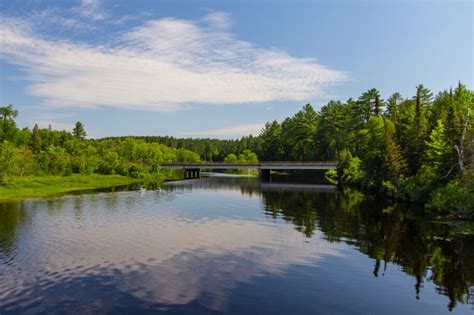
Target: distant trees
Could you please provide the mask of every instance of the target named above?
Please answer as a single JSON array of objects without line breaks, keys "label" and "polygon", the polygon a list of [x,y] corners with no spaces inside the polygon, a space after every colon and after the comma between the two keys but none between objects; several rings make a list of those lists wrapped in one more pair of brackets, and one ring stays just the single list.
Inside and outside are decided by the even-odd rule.
[{"label": "distant trees", "polygon": [[77,122],[72,132],[51,130],[51,128],[39,128],[36,123],[31,132],[28,128],[18,129],[14,119],[19,113],[10,106],[0,107],[0,177],[0,186],[8,182],[8,178],[14,176],[39,175],[68,175],[73,173],[90,174],[94,173],[105,174],[118,174],[128,176],[142,176],[159,172],[159,164],[169,162],[200,162],[199,154],[185,149],[172,148],[158,143],[148,143],[144,139],[124,138],[93,140],[86,140],[86,131],[82,122]]},{"label": "distant trees", "polygon": [[244,150],[242,154],[239,154],[238,158],[236,155],[232,153],[228,155],[227,156],[224,160],[224,162],[229,163],[257,163],[258,159],[257,155],[253,152],[249,150]]}]

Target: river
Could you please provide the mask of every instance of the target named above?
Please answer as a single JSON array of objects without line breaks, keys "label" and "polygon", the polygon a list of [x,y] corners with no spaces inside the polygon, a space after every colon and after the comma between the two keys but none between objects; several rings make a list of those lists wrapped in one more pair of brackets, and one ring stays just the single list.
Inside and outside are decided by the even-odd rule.
[{"label": "river", "polygon": [[220,176],[201,179],[166,183],[160,192],[112,191],[70,195],[45,199],[35,199],[0,203],[0,314],[72,313],[91,314],[103,313],[126,314],[146,313],[195,314],[474,314],[474,237],[454,235],[446,226],[432,222],[412,209],[403,209],[354,191],[342,193],[332,187],[283,178],[262,182],[253,177]]}]

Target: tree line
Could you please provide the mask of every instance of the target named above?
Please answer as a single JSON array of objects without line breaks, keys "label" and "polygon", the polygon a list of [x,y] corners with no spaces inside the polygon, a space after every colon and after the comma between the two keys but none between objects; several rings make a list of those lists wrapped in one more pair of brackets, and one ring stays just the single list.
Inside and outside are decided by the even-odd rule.
[{"label": "tree line", "polygon": [[370,191],[385,193],[407,202],[424,204],[429,209],[438,209],[464,216],[474,214],[474,149],[473,120],[470,115],[474,107],[474,92],[459,82],[456,88],[442,91],[435,95],[423,85],[417,86],[412,97],[405,98],[399,93],[392,94],[387,100],[383,100],[378,89],[371,89],[363,93],[356,99],[351,98],[344,102],[332,100],[317,112],[309,103],[295,114],[281,121],[267,122],[259,135],[225,140],[205,138],[177,138],[166,136],[132,137],[114,137],[87,140],[84,126],[78,121],[72,133],[36,127],[17,129],[15,119],[19,113],[10,106],[0,107],[0,183],[8,176],[81,173],[118,174],[136,177],[140,175],[159,172],[158,164],[171,162],[225,161],[229,162],[264,161],[280,161],[339,160],[338,170],[327,172],[327,179],[336,184],[358,186]]},{"label": "tree line", "polygon": [[[239,159],[240,154],[248,155],[250,151],[257,154],[260,152],[260,138],[252,135],[245,136],[240,139],[224,139],[202,138],[177,138],[170,136],[133,136],[133,139],[140,140],[149,143],[159,143],[173,148],[190,150],[199,154],[202,161],[209,162],[222,162],[227,158],[233,159],[233,154]],[[118,139],[125,138],[127,137],[109,137],[103,139]]]},{"label": "tree line", "polygon": [[51,128],[39,128],[36,124],[32,130],[25,128],[21,129],[17,128],[15,120],[19,112],[11,105],[0,107],[0,186],[6,184],[10,178],[17,176],[68,175],[73,173],[84,174],[116,174],[133,177],[142,177],[159,172],[159,164],[164,163],[187,162],[200,162],[199,154],[189,150],[173,148],[157,143],[150,143],[143,140],[129,137],[121,138],[92,140],[86,139],[86,132],[82,122],[77,122],[72,132],[51,130]]},{"label": "tree line", "polygon": [[351,98],[345,102],[331,101],[317,112],[308,104],[293,116],[285,119],[282,123],[275,121],[267,123],[259,136],[260,146],[259,156],[261,160],[339,160],[338,170],[328,171],[326,176],[330,181],[341,186],[354,185],[370,191],[387,193],[401,200],[425,205],[427,209],[436,209],[462,216],[472,216],[474,212],[474,124],[470,114],[474,109],[474,93],[460,82],[456,88],[443,91],[434,96],[432,92],[422,85],[417,86],[413,97],[405,98],[399,93],[394,93],[386,100],[382,99],[377,89],[371,89],[363,93],[356,99]]}]

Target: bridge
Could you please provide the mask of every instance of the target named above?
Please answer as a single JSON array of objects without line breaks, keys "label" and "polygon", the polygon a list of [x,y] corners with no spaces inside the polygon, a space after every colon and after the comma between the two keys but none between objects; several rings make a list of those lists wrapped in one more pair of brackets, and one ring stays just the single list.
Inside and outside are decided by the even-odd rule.
[{"label": "bridge", "polygon": [[338,163],[334,161],[319,161],[291,162],[282,161],[278,162],[270,162],[248,163],[185,163],[163,164],[159,165],[163,169],[179,169],[183,170],[185,179],[200,178],[200,169],[213,170],[221,170],[225,169],[229,170],[234,169],[234,170],[241,169],[256,169],[259,171],[259,175],[263,177],[268,177],[271,170],[321,170],[336,169]]}]

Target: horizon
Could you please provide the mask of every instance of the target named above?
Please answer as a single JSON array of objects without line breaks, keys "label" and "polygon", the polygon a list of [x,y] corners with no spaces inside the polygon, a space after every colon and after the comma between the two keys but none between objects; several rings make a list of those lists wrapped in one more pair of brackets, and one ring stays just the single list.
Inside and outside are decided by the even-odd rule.
[{"label": "horizon", "polygon": [[436,94],[462,81],[471,90],[473,83],[472,1],[431,1],[425,2],[387,1],[383,3],[352,1],[329,3],[325,1],[302,2],[296,7],[285,1],[272,5],[265,3],[248,3],[207,1],[188,4],[185,11],[182,3],[137,1],[132,5],[124,1],[28,1],[3,1],[0,28],[0,101],[2,105],[12,104],[20,113],[17,125],[32,128],[36,122],[42,128],[65,129],[70,131],[77,120],[84,124],[91,138],[122,136],[172,136],[176,138],[204,138],[235,139],[252,134],[257,135],[265,123],[291,116],[309,102],[317,111],[330,100],[344,101],[371,88],[380,89],[383,100],[396,91],[406,98],[413,96],[416,84],[422,84]]}]

